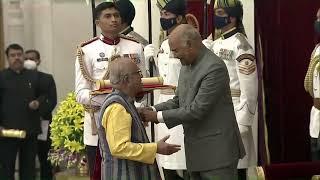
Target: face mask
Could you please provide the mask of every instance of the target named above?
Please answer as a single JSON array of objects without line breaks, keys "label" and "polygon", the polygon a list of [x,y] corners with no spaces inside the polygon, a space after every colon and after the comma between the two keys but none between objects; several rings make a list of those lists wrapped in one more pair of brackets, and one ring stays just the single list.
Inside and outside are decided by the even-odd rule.
[{"label": "face mask", "polygon": [[227,17],[214,16],[214,22],[215,28],[220,29],[224,27],[230,23],[229,18]]},{"label": "face mask", "polygon": [[164,18],[160,18],[160,23],[163,30],[168,30],[177,24],[177,22],[176,17],[168,19]]},{"label": "face mask", "polygon": [[30,70],[34,70],[38,67],[37,66],[36,62],[28,59],[24,61],[24,68]]},{"label": "face mask", "polygon": [[316,20],[318,21],[315,21],[314,25],[315,31],[316,33],[320,34],[320,21]]}]

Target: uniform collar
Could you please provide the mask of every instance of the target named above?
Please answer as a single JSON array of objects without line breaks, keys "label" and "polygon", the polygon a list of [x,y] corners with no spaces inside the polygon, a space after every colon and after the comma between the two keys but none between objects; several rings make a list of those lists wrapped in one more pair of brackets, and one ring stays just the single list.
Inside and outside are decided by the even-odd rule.
[{"label": "uniform collar", "polygon": [[126,28],[122,30],[119,34],[127,35],[128,34],[132,31],[133,31],[133,27],[129,26],[126,27]]},{"label": "uniform collar", "polygon": [[117,45],[120,41],[120,37],[119,36],[114,39],[109,39],[111,38],[105,37],[102,33],[99,38],[100,38],[100,40],[109,45]]},{"label": "uniform collar", "polygon": [[222,39],[226,39],[232,36],[238,32],[238,29],[235,27],[234,27],[229,30],[223,33],[222,33],[221,37]]}]

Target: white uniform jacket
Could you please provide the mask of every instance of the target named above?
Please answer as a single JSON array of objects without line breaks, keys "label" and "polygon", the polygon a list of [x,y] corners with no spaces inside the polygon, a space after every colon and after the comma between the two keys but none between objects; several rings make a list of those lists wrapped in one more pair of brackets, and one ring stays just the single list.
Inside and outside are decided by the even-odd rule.
[{"label": "white uniform jacket", "polygon": [[312,96],[314,100],[314,104],[312,107],[310,114],[310,122],[309,126],[310,136],[313,138],[317,138],[319,137],[320,125],[320,78],[320,61],[319,63],[320,57],[320,44],[318,44],[315,48],[311,56],[311,60],[308,71],[310,71],[310,87],[309,92]]},{"label": "white uniform jacket", "polygon": [[143,46],[132,39],[125,36],[121,35],[116,40],[112,40],[100,35],[99,37],[94,38],[86,42],[81,44],[78,48],[77,56],[75,64],[75,89],[76,97],[77,101],[87,107],[84,118],[84,144],[92,146],[97,146],[98,138],[96,131],[95,126],[96,125],[91,122],[95,122],[93,118],[98,118],[99,108],[102,104],[105,98],[105,95],[95,96],[97,97],[91,97],[90,94],[91,91],[96,89],[95,84],[95,80],[108,79],[108,64],[111,57],[116,54],[132,58],[137,64],[145,76],[146,74],[145,61],[143,53]]},{"label": "white uniform jacket", "polygon": [[227,67],[230,79],[230,86],[231,92],[235,113],[245,150],[247,155],[239,161],[238,168],[247,168],[257,164],[257,155],[251,126],[257,121],[258,93],[258,79],[256,62],[253,49],[244,35],[240,33],[235,29],[234,29],[224,34],[219,38],[211,43],[209,47],[212,51],[224,61]]}]

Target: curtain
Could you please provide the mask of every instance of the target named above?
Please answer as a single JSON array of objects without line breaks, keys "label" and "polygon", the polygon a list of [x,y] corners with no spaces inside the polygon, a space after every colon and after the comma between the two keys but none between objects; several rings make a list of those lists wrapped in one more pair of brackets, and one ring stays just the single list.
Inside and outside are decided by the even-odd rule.
[{"label": "curtain", "polygon": [[310,55],[314,47],[314,35],[313,24],[317,10],[320,6],[320,1],[310,0],[303,1],[291,0],[255,0],[255,13],[256,37],[261,37],[261,45],[260,54],[263,61],[263,71],[266,108],[266,120],[268,131],[269,146],[271,163],[302,161],[309,160],[309,115],[312,104],[312,99],[304,90],[303,84],[305,75],[310,59]]},{"label": "curtain", "polygon": [[211,34],[213,27],[212,19],[213,17],[213,10],[214,0],[212,0],[211,4],[207,6],[206,15],[207,13],[207,25],[205,28],[207,29],[204,29],[204,25],[205,15],[204,9],[206,2],[207,1],[201,0],[187,0],[187,13],[190,13],[194,15],[197,19],[199,23],[200,29],[200,33],[204,39],[205,38]]},{"label": "curtain", "polygon": [[5,64],[5,56],[4,47],[5,49],[4,44],[4,31],[3,16],[2,2],[0,0],[0,69],[3,69]]}]

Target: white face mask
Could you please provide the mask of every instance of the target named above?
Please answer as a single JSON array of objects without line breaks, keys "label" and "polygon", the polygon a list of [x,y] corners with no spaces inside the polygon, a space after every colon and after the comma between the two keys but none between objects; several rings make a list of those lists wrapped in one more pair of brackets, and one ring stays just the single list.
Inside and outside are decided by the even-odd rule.
[{"label": "white face mask", "polygon": [[28,69],[29,70],[34,70],[38,67],[37,66],[36,62],[28,59],[24,61],[24,68]]}]

